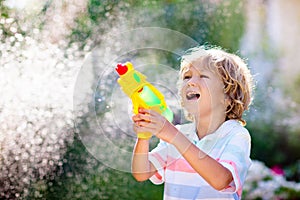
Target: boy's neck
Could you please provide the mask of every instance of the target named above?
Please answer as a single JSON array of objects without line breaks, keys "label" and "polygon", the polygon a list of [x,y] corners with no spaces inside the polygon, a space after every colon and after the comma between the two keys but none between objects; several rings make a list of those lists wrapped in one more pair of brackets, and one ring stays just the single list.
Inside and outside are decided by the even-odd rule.
[{"label": "boy's neck", "polygon": [[196,118],[195,122],[197,135],[198,135],[199,140],[208,135],[215,132],[225,121],[225,119],[224,118],[217,120],[218,119],[204,118],[198,119]]}]

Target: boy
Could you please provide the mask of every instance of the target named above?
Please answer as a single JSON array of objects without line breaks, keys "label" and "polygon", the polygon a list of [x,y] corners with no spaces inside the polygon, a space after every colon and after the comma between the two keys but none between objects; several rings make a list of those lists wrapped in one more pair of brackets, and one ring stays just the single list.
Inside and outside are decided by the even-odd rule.
[{"label": "boy", "polygon": [[252,78],[246,64],[237,56],[218,49],[205,49],[201,47],[190,49],[190,53],[182,57],[180,73],[179,88],[182,105],[185,110],[187,118],[193,123],[174,126],[162,116],[152,110],[140,109],[138,114],[133,117],[135,132],[150,132],[161,140],[158,146],[149,153],[149,140],[137,138],[133,153],[132,166],[132,174],[139,181],[150,179],[153,183],[158,184],[165,182],[164,199],[240,199],[242,194],[242,188],[250,163],[250,136],[247,130],[243,127],[246,123],[242,118],[243,113],[251,103]]}]

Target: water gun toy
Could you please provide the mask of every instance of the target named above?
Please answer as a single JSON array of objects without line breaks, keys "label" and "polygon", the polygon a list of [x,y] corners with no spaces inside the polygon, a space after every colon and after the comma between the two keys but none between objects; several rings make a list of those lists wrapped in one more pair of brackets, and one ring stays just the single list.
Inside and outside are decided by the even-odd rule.
[{"label": "water gun toy", "polygon": [[[138,71],[135,70],[131,62],[127,62],[124,64],[120,64],[122,63],[117,64],[116,70],[120,77],[118,80],[120,86],[124,93],[132,100],[133,107],[133,111],[136,115],[138,113],[138,109],[141,108],[150,109],[155,111],[166,117],[167,120],[171,122],[173,121],[173,114],[172,112],[165,102],[163,94],[157,89],[153,85],[146,81],[147,77]],[[137,133],[138,138],[147,139],[151,138],[152,134],[150,133]]]}]

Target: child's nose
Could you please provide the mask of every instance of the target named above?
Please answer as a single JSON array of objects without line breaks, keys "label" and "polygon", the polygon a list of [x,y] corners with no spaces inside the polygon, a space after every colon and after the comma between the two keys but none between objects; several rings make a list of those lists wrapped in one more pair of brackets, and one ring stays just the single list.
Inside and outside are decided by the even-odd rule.
[{"label": "child's nose", "polygon": [[196,86],[196,84],[194,78],[190,78],[192,79],[189,79],[188,84],[187,82],[188,86]]}]

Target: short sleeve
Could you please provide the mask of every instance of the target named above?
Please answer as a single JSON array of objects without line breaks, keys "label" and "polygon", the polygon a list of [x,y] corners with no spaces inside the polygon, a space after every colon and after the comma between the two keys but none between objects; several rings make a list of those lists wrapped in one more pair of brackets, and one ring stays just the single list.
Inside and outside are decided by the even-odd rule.
[{"label": "short sleeve", "polygon": [[251,164],[250,153],[251,143],[251,139],[249,134],[247,130],[243,128],[241,132],[235,133],[226,146],[221,156],[218,160],[218,161],[232,173],[233,179],[232,183],[226,188],[221,192],[228,192],[233,193],[237,192],[237,193],[240,197],[242,193],[242,189],[247,173],[247,172]]},{"label": "short sleeve", "polygon": [[161,184],[163,183],[165,179],[164,174],[164,170],[167,164],[167,151],[168,147],[167,143],[161,140],[157,146],[157,147],[152,150],[149,154],[149,161],[154,165],[157,170],[156,174],[151,177],[150,176],[150,181],[154,183],[155,184]]}]

